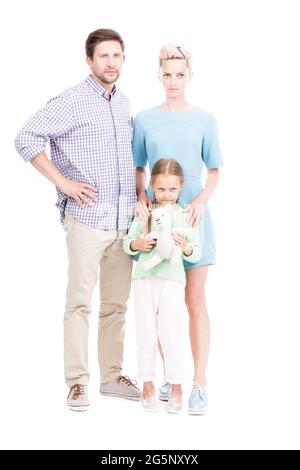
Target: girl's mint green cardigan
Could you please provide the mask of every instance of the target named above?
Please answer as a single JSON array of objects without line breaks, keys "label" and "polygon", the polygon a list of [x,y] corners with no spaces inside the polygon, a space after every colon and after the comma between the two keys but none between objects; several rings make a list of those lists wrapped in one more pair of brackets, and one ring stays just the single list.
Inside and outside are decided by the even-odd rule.
[{"label": "girl's mint green cardigan", "polygon": [[[155,247],[149,252],[135,251],[131,250],[130,245],[133,240],[138,240],[145,230],[145,226],[148,222],[135,218],[133,221],[128,233],[123,240],[123,248],[125,252],[131,255],[139,255],[139,257],[133,273],[133,279],[139,279],[153,277],[177,281],[185,284],[186,282],[185,272],[183,262],[175,265],[170,264],[170,260],[163,260],[158,265],[148,271],[143,267],[142,263],[151,257],[155,253],[156,247]],[[191,245],[193,250],[191,255],[187,256],[182,253],[182,260],[186,260],[192,263],[196,263],[201,257],[202,251],[199,239],[199,227],[192,228],[188,227],[187,221],[188,213],[183,211],[181,207],[177,206],[173,211],[172,222],[172,228],[181,229],[185,229],[190,228],[187,232],[187,240]],[[154,221],[151,218],[151,232],[158,232],[158,229]]]}]

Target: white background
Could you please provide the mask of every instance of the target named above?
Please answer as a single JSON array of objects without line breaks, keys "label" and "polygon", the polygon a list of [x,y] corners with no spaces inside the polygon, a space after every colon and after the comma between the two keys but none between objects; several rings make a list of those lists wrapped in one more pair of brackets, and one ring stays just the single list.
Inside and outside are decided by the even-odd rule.
[{"label": "white background", "polygon": [[[300,353],[299,250],[299,18],[297,1],[233,1],[116,1],[20,1],[1,2],[1,97],[1,297],[1,390],[1,447],[8,449],[196,449],[299,448],[300,391],[299,368]],[[194,77],[187,93],[191,102],[215,114],[218,121],[224,162],[220,184],[210,203],[217,237],[217,264],[209,270],[207,293],[212,332],[209,378],[210,411],[207,417],[176,416],[168,415],[163,410],[157,415],[147,414],[135,403],[99,396],[96,343],[98,296],[95,292],[90,338],[91,408],[88,413],[73,413],[65,408],[67,390],[63,380],[62,329],[67,263],[64,232],[59,224],[55,188],[29,164],[25,164],[14,149],[14,137],[27,118],[45,105],[49,98],[83,80],[89,71],[85,63],[84,44],[88,33],[100,27],[110,27],[120,32],[126,43],[126,63],[118,85],[131,99],[133,113],[162,102],[163,94],[156,77],[157,57],[160,46],[169,41],[182,42],[193,51],[194,59]],[[134,318],[130,299],[127,319],[125,372],[134,377],[136,373]],[[192,379],[191,357],[186,333],[186,375],[183,392],[187,401]],[[162,377],[158,362],[158,383]]]}]

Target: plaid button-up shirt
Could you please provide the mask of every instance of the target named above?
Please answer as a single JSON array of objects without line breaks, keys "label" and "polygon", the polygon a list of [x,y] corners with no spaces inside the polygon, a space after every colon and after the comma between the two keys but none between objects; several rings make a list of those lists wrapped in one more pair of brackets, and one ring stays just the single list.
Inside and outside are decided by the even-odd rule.
[{"label": "plaid button-up shirt", "polygon": [[128,99],[115,88],[111,95],[89,75],[86,80],[78,85],[67,90],[47,103],[46,107],[29,119],[16,138],[16,148],[25,161],[29,161],[44,151],[48,141],[50,142],[51,160],[66,178],[87,183],[97,187],[98,191],[95,195],[98,201],[91,206],[84,204],[84,208],[80,207],[73,198],[68,197],[57,188],[58,200],[56,204],[60,211],[62,223],[63,222],[65,209],[79,221],[100,229],[116,229],[121,230],[128,229],[132,221],[134,204],[136,200],[135,174],[131,148],[132,140],[132,120],[130,114]]}]

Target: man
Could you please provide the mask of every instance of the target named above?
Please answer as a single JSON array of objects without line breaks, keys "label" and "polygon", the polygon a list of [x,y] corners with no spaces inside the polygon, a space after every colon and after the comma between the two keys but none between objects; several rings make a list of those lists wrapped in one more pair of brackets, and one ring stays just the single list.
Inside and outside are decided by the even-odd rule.
[{"label": "man", "polygon": [[[91,73],[85,81],[49,101],[47,105],[27,122],[16,138],[16,147],[25,161],[30,161],[34,167],[55,184],[58,194],[57,204],[67,235],[67,245],[69,261],[67,294],[64,321],[64,348],[65,380],[70,389],[67,401],[69,408],[76,411],[85,411],[89,405],[87,384],[89,379],[88,362],[88,319],[91,309],[92,294],[98,280],[98,270],[100,266],[100,305],[98,344],[98,357],[101,377],[100,394],[109,395],[138,400],[141,392],[128,377],[121,374],[122,366],[126,303],[129,297],[132,267],[132,258],[122,250],[122,239],[131,223],[136,195],[134,168],[131,149],[132,126],[128,99],[116,89],[115,83],[120,76],[124,60],[124,42],[118,33],[109,29],[99,29],[89,34],[86,43],[86,54]],[[47,158],[44,146],[50,141],[51,161]]]}]

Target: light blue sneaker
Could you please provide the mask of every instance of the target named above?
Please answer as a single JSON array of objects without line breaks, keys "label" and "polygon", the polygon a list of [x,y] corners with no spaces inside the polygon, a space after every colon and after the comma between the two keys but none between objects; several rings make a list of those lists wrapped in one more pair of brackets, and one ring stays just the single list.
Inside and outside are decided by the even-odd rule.
[{"label": "light blue sneaker", "polygon": [[159,388],[159,399],[163,401],[168,401],[171,397],[171,384],[165,381],[164,380]]},{"label": "light blue sneaker", "polygon": [[207,413],[208,409],[208,398],[207,391],[201,387],[196,383],[194,383],[192,391],[189,400],[188,414],[193,415],[203,415]]}]

